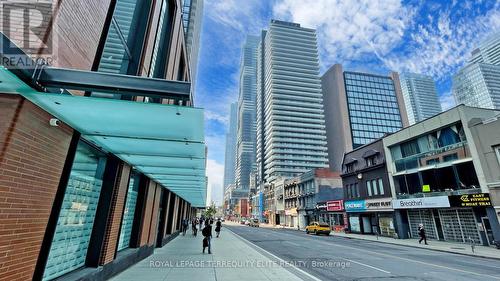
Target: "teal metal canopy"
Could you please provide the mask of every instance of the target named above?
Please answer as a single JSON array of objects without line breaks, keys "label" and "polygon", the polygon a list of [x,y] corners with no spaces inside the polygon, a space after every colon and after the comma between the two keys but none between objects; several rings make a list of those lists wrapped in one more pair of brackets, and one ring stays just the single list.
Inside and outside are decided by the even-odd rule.
[{"label": "teal metal canopy", "polygon": [[203,109],[153,103],[145,103],[113,99],[76,96],[63,94],[43,93],[34,90],[5,68],[0,67],[0,93],[20,94],[58,119],[81,133],[83,138],[105,151],[114,154],[156,182],[172,191],[196,207],[204,207],[206,198],[206,181],[205,170],[206,156],[204,140],[204,132]]}]

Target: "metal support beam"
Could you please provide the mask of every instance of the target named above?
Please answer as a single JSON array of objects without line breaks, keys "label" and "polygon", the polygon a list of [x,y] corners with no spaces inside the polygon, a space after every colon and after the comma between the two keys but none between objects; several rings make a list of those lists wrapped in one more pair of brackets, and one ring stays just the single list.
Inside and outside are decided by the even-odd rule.
[{"label": "metal support beam", "polygon": [[187,82],[159,79],[137,76],[79,70],[49,67],[44,67],[39,70],[35,79],[37,83],[46,88],[58,88],[68,90],[76,90],[125,95],[182,100],[190,100],[191,83]]}]

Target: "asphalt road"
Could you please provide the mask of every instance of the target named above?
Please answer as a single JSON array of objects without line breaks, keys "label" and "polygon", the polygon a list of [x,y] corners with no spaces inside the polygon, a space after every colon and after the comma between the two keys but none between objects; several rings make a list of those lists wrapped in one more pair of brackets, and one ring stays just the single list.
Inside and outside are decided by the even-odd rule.
[{"label": "asphalt road", "polygon": [[262,252],[267,252],[287,262],[291,262],[295,266],[321,280],[382,280],[386,279],[397,280],[500,280],[500,260],[481,258],[383,243],[332,236],[322,236],[308,235],[304,232],[285,229],[256,228],[245,226],[225,226],[230,230],[249,242],[259,247],[254,247]]}]

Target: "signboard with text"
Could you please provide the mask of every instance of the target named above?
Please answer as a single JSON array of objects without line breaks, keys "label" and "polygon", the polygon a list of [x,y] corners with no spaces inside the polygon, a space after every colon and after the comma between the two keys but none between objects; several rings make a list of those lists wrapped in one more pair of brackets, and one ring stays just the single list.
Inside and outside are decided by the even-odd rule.
[{"label": "signboard with text", "polygon": [[481,193],[477,194],[473,194],[457,195],[449,196],[449,200],[451,207],[488,207],[492,206],[489,195],[488,193]]},{"label": "signboard with text", "polygon": [[327,211],[333,212],[338,211],[342,211],[344,210],[343,205],[343,200],[331,200],[333,201],[329,201],[326,203],[326,207]]},{"label": "signboard with text", "polygon": [[435,208],[450,207],[450,203],[447,196],[437,196],[433,197],[425,197],[419,198],[403,199],[399,199],[393,200],[393,209],[407,209],[430,208]]},{"label": "signboard with text", "polygon": [[392,204],[392,198],[376,198],[378,199],[355,200],[345,201],[344,205],[347,212],[360,212],[381,211],[393,211]]}]

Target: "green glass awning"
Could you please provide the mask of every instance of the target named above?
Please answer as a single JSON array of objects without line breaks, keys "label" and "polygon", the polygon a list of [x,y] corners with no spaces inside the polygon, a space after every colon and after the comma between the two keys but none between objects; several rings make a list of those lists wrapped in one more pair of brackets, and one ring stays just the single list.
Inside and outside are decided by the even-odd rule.
[{"label": "green glass awning", "polygon": [[43,93],[34,90],[5,68],[0,68],[0,93],[20,94],[58,119],[81,133],[83,138],[105,151],[113,154],[140,171],[164,187],[172,191],[196,207],[204,207],[206,198],[206,182],[205,169],[206,157],[204,139],[204,132],[203,109],[153,103],[145,103],[113,99],[76,96],[64,94]]}]

